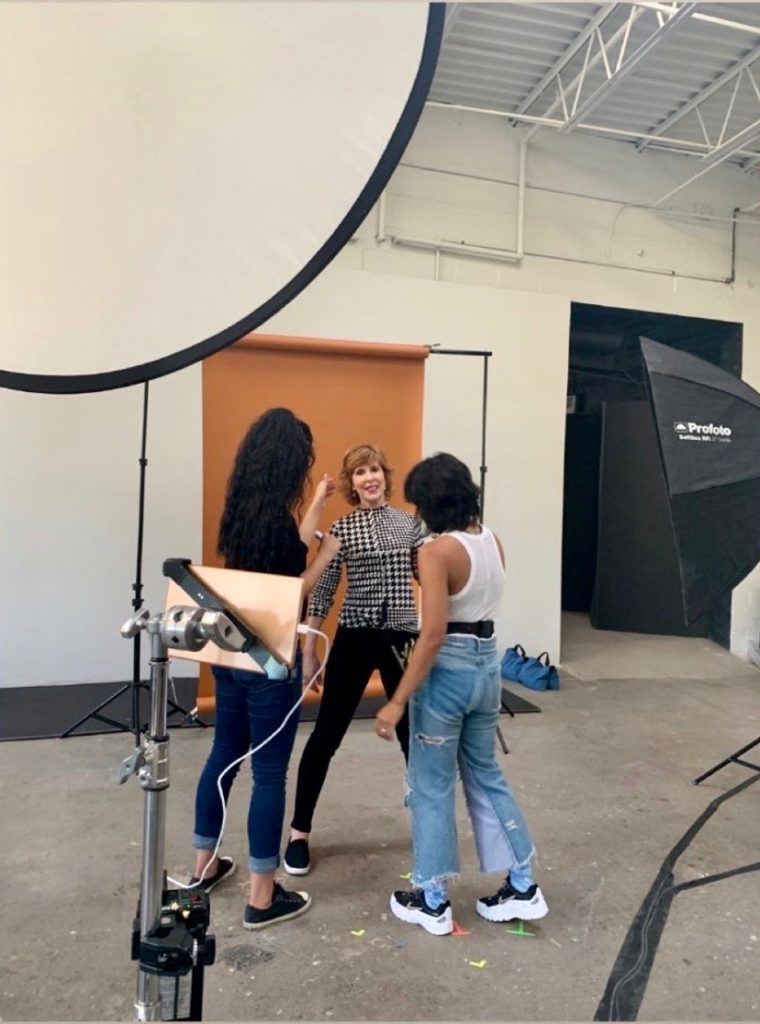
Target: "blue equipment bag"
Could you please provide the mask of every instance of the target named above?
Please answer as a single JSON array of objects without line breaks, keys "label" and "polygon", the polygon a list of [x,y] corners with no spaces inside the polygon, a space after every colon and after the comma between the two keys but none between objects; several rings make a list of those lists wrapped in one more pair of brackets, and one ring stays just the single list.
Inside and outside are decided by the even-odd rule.
[{"label": "blue equipment bag", "polygon": [[551,664],[548,652],[543,652],[537,657],[527,656],[521,645],[518,644],[511,648],[507,648],[503,657],[501,665],[501,673],[503,678],[520,683],[535,691],[559,690],[559,677],[556,667]]}]

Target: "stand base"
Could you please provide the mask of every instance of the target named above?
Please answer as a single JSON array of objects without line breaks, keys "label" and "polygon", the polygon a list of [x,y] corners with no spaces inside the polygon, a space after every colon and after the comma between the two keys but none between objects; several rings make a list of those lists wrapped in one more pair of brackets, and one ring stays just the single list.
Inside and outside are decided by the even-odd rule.
[{"label": "stand base", "polygon": [[760,773],[760,765],[742,759],[742,755],[760,744],[760,736],[753,741],[729,756],[692,781],[692,785],[697,785],[731,763],[735,763]]},{"label": "stand base", "polygon": [[[117,720],[101,713],[105,709],[125,693],[131,693],[132,708],[139,707],[139,699],[143,691],[150,695],[150,686],[142,681],[126,683],[61,733],[59,738],[67,738],[88,721],[92,719],[108,726],[107,730],[100,731],[108,734],[129,732],[136,735],[147,730],[147,724],[136,721],[126,722]],[[208,724],[199,717],[199,711],[197,706],[189,710],[181,705],[169,699],[167,703],[168,709],[167,718],[177,715],[183,715],[180,726],[194,726],[207,728]],[[93,735],[90,731],[87,735]]]}]

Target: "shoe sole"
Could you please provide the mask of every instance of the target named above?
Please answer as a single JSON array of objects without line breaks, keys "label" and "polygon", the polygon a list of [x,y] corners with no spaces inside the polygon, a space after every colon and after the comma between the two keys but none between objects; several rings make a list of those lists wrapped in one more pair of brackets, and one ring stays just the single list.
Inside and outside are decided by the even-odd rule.
[{"label": "shoe sole", "polygon": [[254,923],[243,921],[243,928],[250,931],[257,931],[281,923],[295,919],[305,913],[311,907],[311,896],[309,896],[305,905],[289,914],[284,914],[266,921]]},{"label": "shoe sole", "polygon": [[283,861],[283,866],[286,872],[291,875],[296,876],[303,876],[307,875],[310,871],[310,865],[303,868],[299,868],[288,865],[287,861]]},{"label": "shoe sole", "polygon": [[550,912],[542,893],[537,893],[530,901],[511,900],[507,903],[490,907],[480,901],[476,902],[476,911],[481,917],[492,922],[508,922],[514,920],[534,921],[544,917]]},{"label": "shoe sole", "polygon": [[450,912],[438,918],[434,918],[420,911],[411,910],[403,906],[391,895],[390,908],[395,917],[405,922],[420,925],[430,934],[440,936],[451,934],[453,930],[453,921]]}]

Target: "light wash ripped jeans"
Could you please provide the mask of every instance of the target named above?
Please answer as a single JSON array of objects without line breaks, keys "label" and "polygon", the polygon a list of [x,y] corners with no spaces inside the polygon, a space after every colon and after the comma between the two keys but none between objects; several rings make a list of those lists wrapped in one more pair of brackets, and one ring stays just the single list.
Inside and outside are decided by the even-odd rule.
[{"label": "light wash ripped jeans", "polygon": [[413,884],[420,887],[442,882],[459,873],[459,860],[455,813],[455,786],[458,765],[461,776],[482,872],[505,872],[528,867],[536,850],[519,806],[504,777],[495,757],[495,742],[501,702],[501,679],[496,637],[481,639],[474,636],[448,635],[442,645],[427,680],[411,699],[408,806],[411,810],[414,860]]}]

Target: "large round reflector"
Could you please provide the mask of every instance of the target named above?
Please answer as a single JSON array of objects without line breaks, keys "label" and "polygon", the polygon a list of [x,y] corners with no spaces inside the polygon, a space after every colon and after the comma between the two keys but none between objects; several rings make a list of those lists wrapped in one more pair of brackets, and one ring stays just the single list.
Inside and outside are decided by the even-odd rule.
[{"label": "large round reflector", "polygon": [[344,245],[371,208],[399,160],[424,105],[440,43],[443,6],[403,2],[265,3],[96,3],[0,3],[0,385],[23,390],[62,393],[100,390],[137,383],[178,369],[211,354],[263,323],[308,284]]}]

